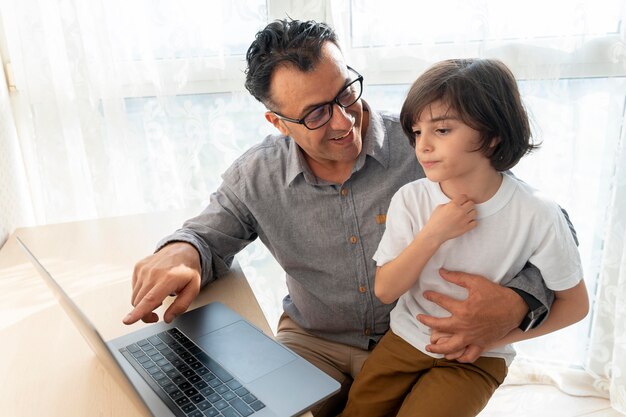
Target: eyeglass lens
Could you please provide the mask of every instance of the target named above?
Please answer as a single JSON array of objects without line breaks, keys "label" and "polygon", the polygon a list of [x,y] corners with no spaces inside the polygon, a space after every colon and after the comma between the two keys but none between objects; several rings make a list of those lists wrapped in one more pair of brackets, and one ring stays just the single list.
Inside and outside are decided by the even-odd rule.
[{"label": "eyeglass lens", "polygon": [[315,129],[322,126],[329,121],[332,116],[333,106],[336,103],[344,108],[351,106],[359,99],[362,91],[362,84],[360,79],[358,78],[345,87],[337,96],[333,102],[321,106],[314,109],[304,117],[304,124],[310,129]]}]

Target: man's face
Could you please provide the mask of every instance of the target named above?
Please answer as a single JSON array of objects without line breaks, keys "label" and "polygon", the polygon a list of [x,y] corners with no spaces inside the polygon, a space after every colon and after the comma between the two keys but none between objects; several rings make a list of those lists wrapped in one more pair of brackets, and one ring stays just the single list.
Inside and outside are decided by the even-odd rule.
[{"label": "man's face", "polygon": [[[290,136],[303,149],[308,165],[316,176],[327,179],[349,173],[362,148],[363,110],[362,103],[360,99],[356,103],[344,109],[333,104],[333,113],[329,122],[315,130],[309,130],[304,125],[282,120],[269,110],[265,116],[282,134]],[[339,49],[330,42],[326,42],[322,49],[321,60],[311,72],[303,72],[291,65],[281,66],[274,71],[271,84],[271,99],[275,107],[271,109],[286,117],[300,119],[310,111],[321,104],[332,101],[343,88],[356,77],[348,68]]]}]

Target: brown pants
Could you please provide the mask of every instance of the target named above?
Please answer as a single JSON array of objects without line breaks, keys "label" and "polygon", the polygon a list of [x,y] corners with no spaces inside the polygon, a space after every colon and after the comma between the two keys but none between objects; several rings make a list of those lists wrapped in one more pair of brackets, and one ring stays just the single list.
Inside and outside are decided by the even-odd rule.
[{"label": "brown pants", "polygon": [[433,358],[423,353],[389,330],[379,343],[365,363],[349,394],[348,403],[342,417],[384,416],[419,417],[474,417],[484,408],[493,393],[506,377],[507,369],[504,359],[499,358],[481,357],[472,364]]},{"label": "brown pants", "polygon": [[338,394],[315,406],[311,411],[315,417],[328,417],[338,415],[344,408],[352,381],[360,371],[370,352],[346,345],[322,339],[307,332],[287,316],[283,314],[279,322],[276,339],[291,349],[336,380],[341,384],[341,390]]}]

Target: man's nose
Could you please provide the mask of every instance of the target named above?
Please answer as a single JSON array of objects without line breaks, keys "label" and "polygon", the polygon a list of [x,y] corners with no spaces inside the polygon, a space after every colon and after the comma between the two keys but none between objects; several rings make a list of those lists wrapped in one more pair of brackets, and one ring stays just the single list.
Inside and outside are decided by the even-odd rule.
[{"label": "man's nose", "polygon": [[355,117],[347,112],[345,108],[336,103],[333,103],[333,110],[330,122],[331,126],[334,130],[347,130],[351,128],[355,121]]}]

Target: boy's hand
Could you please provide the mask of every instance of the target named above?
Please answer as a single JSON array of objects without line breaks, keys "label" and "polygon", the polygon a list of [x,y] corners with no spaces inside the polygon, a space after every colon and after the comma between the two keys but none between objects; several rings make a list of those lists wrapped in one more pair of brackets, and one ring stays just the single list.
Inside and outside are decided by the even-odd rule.
[{"label": "boy's hand", "polygon": [[[483,348],[477,345],[469,345],[459,350],[448,353],[444,355],[447,360],[458,360],[459,362],[472,363],[479,357],[484,350]],[[431,345],[445,345],[449,343],[453,335],[448,333],[440,332],[433,329],[430,340]],[[427,347],[426,350],[430,352],[432,350]]]},{"label": "boy's hand", "polygon": [[460,236],[477,226],[475,205],[465,194],[452,199],[449,203],[440,205],[434,210],[423,230],[436,240],[441,244],[448,240]]}]

